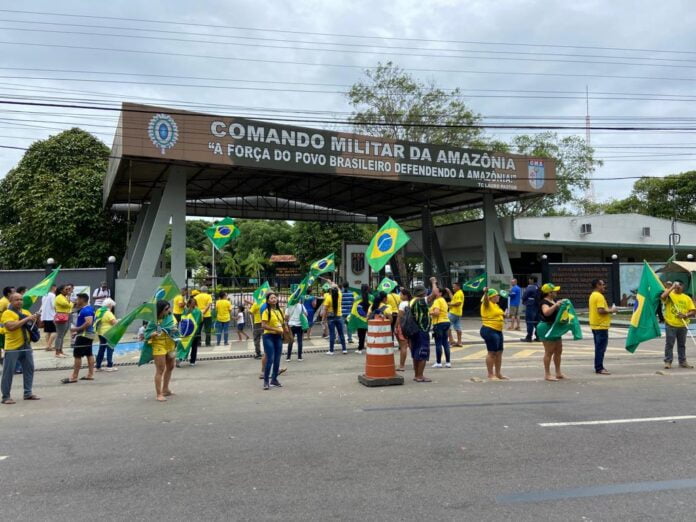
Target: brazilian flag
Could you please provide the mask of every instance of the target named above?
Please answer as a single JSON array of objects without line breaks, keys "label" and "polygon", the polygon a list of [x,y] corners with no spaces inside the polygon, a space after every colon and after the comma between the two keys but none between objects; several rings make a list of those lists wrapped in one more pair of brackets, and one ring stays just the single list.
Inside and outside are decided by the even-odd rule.
[{"label": "brazilian flag", "polygon": [[377,290],[384,292],[387,294],[391,293],[398,285],[397,282],[389,278],[385,277],[378,285]]},{"label": "brazilian flag", "polygon": [[380,271],[396,252],[411,239],[402,228],[390,217],[387,221],[374,236],[367,248],[366,255],[368,263],[374,271]]},{"label": "brazilian flag", "polygon": [[131,324],[136,320],[141,320],[156,323],[157,319],[156,312],[156,306],[154,302],[150,301],[140,305],[130,312],[103,334],[103,335],[110,347],[115,348],[118,343],[126,332]]},{"label": "brazilian flag", "polygon": [[307,294],[307,290],[314,284],[316,278],[310,273],[303,280],[291,294],[288,300],[287,306],[292,306],[301,301],[303,297]]},{"label": "brazilian flag", "polygon": [[330,254],[319,260],[312,263],[310,267],[310,275],[317,277],[316,276],[329,272],[333,272],[335,268],[334,254]]},{"label": "brazilian flag", "polygon": [[180,337],[177,343],[176,350],[176,358],[180,360],[184,360],[188,357],[193,339],[200,328],[202,320],[202,312],[197,308],[193,308],[193,309],[182,314],[178,327]]},{"label": "brazilian flag", "polygon": [[625,345],[627,351],[634,353],[640,343],[661,336],[660,327],[656,316],[657,308],[660,304],[660,296],[664,290],[664,286],[647,262],[644,261],[643,269],[634,307],[633,313],[631,317]]},{"label": "brazilian flag", "polygon": [[554,338],[563,336],[567,332],[572,332],[574,340],[579,340],[583,337],[577,314],[571,301],[565,299],[559,308],[556,319],[546,333],[545,338]]},{"label": "brazilian flag", "polygon": [[[356,331],[359,329],[367,329],[368,325],[367,316],[367,310],[358,309],[362,299],[360,292],[353,292],[354,300],[350,315],[346,323],[348,329],[351,333]],[[369,298],[370,303],[374,300],[371,294]]]},{"label": "brazilian flag", "polygon": [[253,299],[255,303],[260,307],[265,301],[267,294],[271,292],[270,284],[266,281],[258,288],[254,291],[253,295]]},{"label": "brazilian flag", "polygon": [[236,227],[234,218],[227,217],[205,230],[206,234],[209,238],[216,249],[220,250],[230,241],[240,235],[240,230]]},{"label": "brazilian flag", "polygon": [[29,309],[34,304],[38,298],[48,294],[52,285],[55,283],[55,280],[60,270],[60,266],[55,269],[39,283],[27,291],[23,296],[23,308]]},{"label": "brazilian flag", "polygon": [[462,284],[462,289],[467,291],[478,292],[482,291],[487,285],[487,273],[485,272]]},{"label": "brazilian flag", "polygon": [[181,293],[178,286],[172,277],[170,273],[167,273],[162,282],[158,288],[154,293],[153,298],[155,302],[159,300],[171,301],[175,297]]}]

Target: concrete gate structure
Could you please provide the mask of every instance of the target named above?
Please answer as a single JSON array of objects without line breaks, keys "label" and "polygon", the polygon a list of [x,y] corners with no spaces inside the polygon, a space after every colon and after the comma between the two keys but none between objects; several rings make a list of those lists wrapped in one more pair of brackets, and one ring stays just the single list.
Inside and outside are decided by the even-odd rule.
[{"label": "concrete gate structure", "polygon": [[486,268],[489,274],[511,274],[510,264],[494,205],[556,192],[555,162],[549,159],[405,141],[301,127],[235,117],[202,114],[175,109],[123,103],[103,192],[105,207],[138,212],[117,282],[119,310],[129,309],[150,298],[159,281],[161,259],[165,237],[171,223],[171,272],[178,284],[185,283],[186,215],[200,216],[367,223],[383,223],[389,215],[398,221],[422,219],[424,275],[449,276],[433,227],[432,216],[464,209],[484,208]]}]

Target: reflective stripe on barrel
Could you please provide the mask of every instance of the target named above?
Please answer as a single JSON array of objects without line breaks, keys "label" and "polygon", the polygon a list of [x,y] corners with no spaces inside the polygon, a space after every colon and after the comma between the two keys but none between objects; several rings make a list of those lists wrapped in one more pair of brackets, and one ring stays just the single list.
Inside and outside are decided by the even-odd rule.
[{"label": "reflective stripe on barrel", "polygon": [[373,319],[368,321],[368,330],[366,352],[366,365],[365,376],[369,378],[388,378],[396,376],[394,357],[394,352],[391,328],[391,321],[383,319]]}]

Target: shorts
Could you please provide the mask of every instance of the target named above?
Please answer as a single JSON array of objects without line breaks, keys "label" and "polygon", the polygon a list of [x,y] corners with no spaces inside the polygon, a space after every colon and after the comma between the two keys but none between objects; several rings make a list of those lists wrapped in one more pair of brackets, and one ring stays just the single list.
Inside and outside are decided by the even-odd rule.
[{"label": "shorts", "polygon": [[56,327],[54,321],[50,320],[44,320],[43,323],[43,328],[45,333],[55,333],[56,331]]},{"label": "shorts", "polygon": [[76,336],[75,341],[73,352],[74,359],[75,358],[89,357],[93,356],[92,346],[93,342],[92,338],[81,336]]},{"label": "shorts", "polygon": [[551,329],[552,323],[544,322],[545,321],[540,321],[537,326],[537,336],[543,341],[548,341],[553,342],[562,340],[562,337],[558,336],[554,337],[546,337],[547,332]]},{"label": "shorts", "polygon": [[428,361],[430,352],[430,342],[428,333],[420,331],[412,336],[410,345],[412,358],[415,361]]},{"label": "shorts", "polygon": [[491,328],[486,326],[482,326],[480,330],[480,336],[485,340],[486,347],[489,352],[502,352],[504,348],[504,341],[502,332]]},{"label": "shorts", "polygon": [[245,327],[245,323],[238,323],[237,326],[237,330],[239,331],[243,331]]},{"label": "shorts", "polygon": [[519,316],[519,306],[510,306],[508,309],[508,313],[509,317],[514,318],[518,318]]},{"label": "shorts", "polygon": [[456,315],[449,312],[448,317],[451,324],[451,329],[460,332],[462,331],[461,322],[461,316]]}]

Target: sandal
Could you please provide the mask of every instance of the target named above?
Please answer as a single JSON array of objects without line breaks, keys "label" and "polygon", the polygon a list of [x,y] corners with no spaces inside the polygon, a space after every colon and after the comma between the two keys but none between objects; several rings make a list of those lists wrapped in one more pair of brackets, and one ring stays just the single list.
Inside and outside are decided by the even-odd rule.
[{"label": "sandal", "polygon": [[416,382],[421,383],[425,383],[432,382],[432,380],[426,377],[424,377],[421,379],[414,378],[413,380]]},{"label": "sandal", "polygon": [[69,378],[65,378],[60,381],[60,382],[64,384],[75,383],[77,383],[77,380],[70,380]]},{"label": "sandal", "polygon": [[32,394],[32,395],[25,397],[24,396],[24,400],[31,400],[33,401],[40,400],[40,397],[37,396]]},{"label": "sandal", "polygon": [[399,372],[404,372],[405,370],[405,368],[396,368],[396,371]]},{"label": "sandal", "polygon": [[5,399],[0,402],[3,404],[8,404],[6,405],[16,404],[16,401],[15,401],[11,399]]},{"label": "sandal", "polygon": [[84,376],[79,379],[81,380],[87,380],[91,381],[96,380],[92,377],[90,377]]}]

